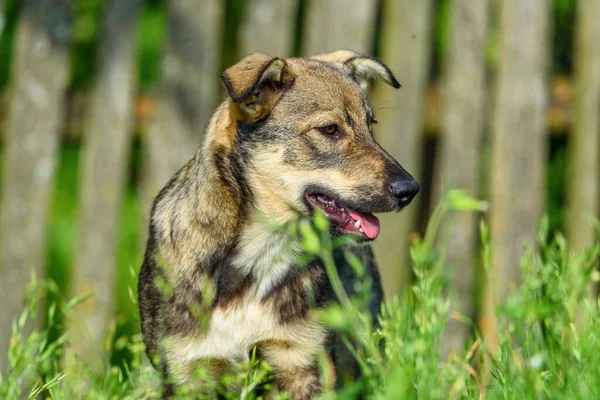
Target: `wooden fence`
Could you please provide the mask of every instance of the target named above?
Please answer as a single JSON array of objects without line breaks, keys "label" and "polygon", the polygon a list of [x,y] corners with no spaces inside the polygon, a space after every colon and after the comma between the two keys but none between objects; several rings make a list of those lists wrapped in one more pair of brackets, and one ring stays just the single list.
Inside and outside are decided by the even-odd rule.
[{"label": "wooden fence", "polygon": [[[381,144],[421,181],[426,197],[398,215],[382,217],[382,237],[375,242],[387,299],[401,292],[409,280],[408,237],[444,189],[461,188],[476,196],[481,192],[482,149],[487,138],[491,143],[490,218],[497,292],[488,294],[481,305],[474,303],[474,274],[478,256],[476,215],[450,215],[449,230],[442,236],[457,293],[452,309],[479,322],[493,344],[495,330],[490,298],[504,298],[513,283],[519,280],[519,264],[523,243],[534,245],[536,225],[544,211],[544,187],[549,109],[565,105],[551,97],[548,71],[550,14],[548,1],[505,0],[492,10],[492,0],[453,0],[448,49],[443,62],[443,79],[433,87],[429,79],[434,0],[248,0],[238,31],[239,56],[255,51],[277,56],[305,55],[345,48],[376,54],[393,70],[403,86],[399,92],[376,86],[371,97],[375,110],[379,110],[376,134]],[[228,20],[221,0],[170,0],[166,2],[167,32],[161,64],[161,91],[152,100],[157,109],[149,123],[135,126],[134,110],[135,98],[136,28],[145,3],[141,0],[106,0],[97,59],[96,81],[87,102],[80,168],[79,223],[70,294],[94,293],[81,308],[82,324],[69,324],[76,337],[81,326],[91,330],[93,340],[80,340],[75,349],[83,355],[97,350],[113,316],[117,234],[133,134],[142,131],[144,169],[139,191],[145,215],[143,233],[151,200],[172,175],[194,152],[209,118],[222,94],[218,77],[223,36]],[[25,0],[19,16],[4,131],[0,221],[0,291],[4,298],[0,313],[0,370],[9,344],[10,321],[18,316],[23,306],[22,295],[32,272],[44,276],[49,208],[65,114],[74,0]],[[570,159],[565,191],[568,195],[567,233],[575,249],[584,247],[594,239],[588,216],[599,214],[600,25],[594,20],[600,13],[600,0],[581,0],[577,2],[575,65],[573,103],[568,105],[573,123],[568,125]],[[436,157],[424,156],[423,131],[433,118],[440,132]],[[468,327],[451,320],[445,348],[460,348],[470,333]],[[486,62],[485,48],[492,25],[498,31],[500,46],[497,66]],[[433,180],[425,181],[424,170],[433,168]]]}]

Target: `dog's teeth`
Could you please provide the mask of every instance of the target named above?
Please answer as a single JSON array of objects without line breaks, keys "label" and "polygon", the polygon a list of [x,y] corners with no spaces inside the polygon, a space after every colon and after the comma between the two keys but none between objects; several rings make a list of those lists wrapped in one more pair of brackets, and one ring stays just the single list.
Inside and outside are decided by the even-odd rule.
[{"label": "dog's teeth", "polygon": [[360,220],[357,220],[354,225],[357,229],[360,228],[361,224],[360,225]]},{"label": "dog's teeth", "polygon": [[361,228],[359,228],[359,232],[364,233],[363,229]]}]

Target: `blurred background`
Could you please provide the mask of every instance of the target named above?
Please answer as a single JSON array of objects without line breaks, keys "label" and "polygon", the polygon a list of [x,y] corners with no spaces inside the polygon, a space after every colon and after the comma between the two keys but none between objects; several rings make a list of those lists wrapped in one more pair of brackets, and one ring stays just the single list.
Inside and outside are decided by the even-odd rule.
[{"label": "blurred background", "polygon": [[[301,56],[345,48],[380,57],[391,69],[403,86],[398,92],[383,84],[372,86],[371,101],[377,117],[376,138],[421,184],[422,191],[410,207],[396,216],[382,216],[382,235],[375,244],[387,299],[400,295],[411,281],[408,251],[409,237],[422,233],[430,215],[445,190],[458,188],[489,202],[489,211],[480,215],[451,215],[439,240],[445,251],[453,315],[444,344],[446,349],[462,347],[473,329],[464,321],[473,320],[485,332],[494,332],[490,298],[503,298],[519,279],[519,263],[524,244],[533,245],[542,215],[547,215],[550,229],[564,231],[575,250],[587,247],[594,239],[591,218],[599,213],[600,23],[600,0],[99,0],[0,0],[0,294],[0,368],[9,342],[11,321],[19,316],[32,273],[56,283],[45,306],[91,292],[92,296],[80,306],[80,316],[62,327],[78,333],[83,326],[92,332],[78,344],[82,353],[108,349],[112,361],[120,366],[129,356],[118,345],[119,340],[139,332],[136,298],[136,275],[141,264],[151,201],[172,174],[190,159],[201,140],[206,123],[224,96],[218,74],[250,52],[259,51],[275,56]],[[491,226],[495,288],[488,291],[480,260],[478,218],[486,218]]]}]

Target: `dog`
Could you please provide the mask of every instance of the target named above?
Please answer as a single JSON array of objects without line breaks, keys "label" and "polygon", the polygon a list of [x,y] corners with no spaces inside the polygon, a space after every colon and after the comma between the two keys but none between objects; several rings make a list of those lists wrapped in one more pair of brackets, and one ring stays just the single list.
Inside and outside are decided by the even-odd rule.
[{"label": "dog", "polygon": [[248,359],[252,350],[271,365],[277,387],[295,398],[310,399],[322,392],[316,359],[327,350],[329,333],[309,309],[325,306],[333,297],[322,263],[314,261],[302,269],[296,267],[302,252],[301,239],[286,228],[299,218],[310,220],[316,210],[324,214],[330,222],[332,235],[347,234],[356,244],[367,244],[353,249],[367,266],[367,273],[374,278],[376,295],[371,308],[374,316],[381,301],[381,285],[369,243],[379,235],[379,221],[372,213],[396,212],[409,204],[419,190],[419,185],[409,173],[374,140],[372,129],[376,121],[367,99],[367,81],[379,78],[395,88],[401,87],[390,69],[378,59],[344,50],[305,58],[276,58],[257,53],[251,54],[222,73],[221,78],[228,95],[212,117],[202,142],[194,157],[169,181],[154,201],[145,256],[139,277],[139,301],[142,331],[148,354],[164,375],[164,397],[170,397],[176,385],[202,386],[193,376],[193,370],[202,364],[218,377],[230,366]]}]

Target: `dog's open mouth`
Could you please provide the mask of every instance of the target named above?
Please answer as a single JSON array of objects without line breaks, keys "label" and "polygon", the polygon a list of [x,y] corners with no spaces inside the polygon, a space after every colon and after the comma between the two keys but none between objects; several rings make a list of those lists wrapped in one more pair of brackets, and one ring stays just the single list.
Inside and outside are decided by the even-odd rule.
[{"label": "dog's open mouth", "polygon": [[322,211],[330,222],[337,228],[338,232],[345,234],[353,234],[362,238],[372,240],[376,238],[380,231],[380,224],[378,218],[371,213],[367,212],[361,212],[354,210],[323,194],[306,192],[305,195],[308,204],[314,208]]}]

